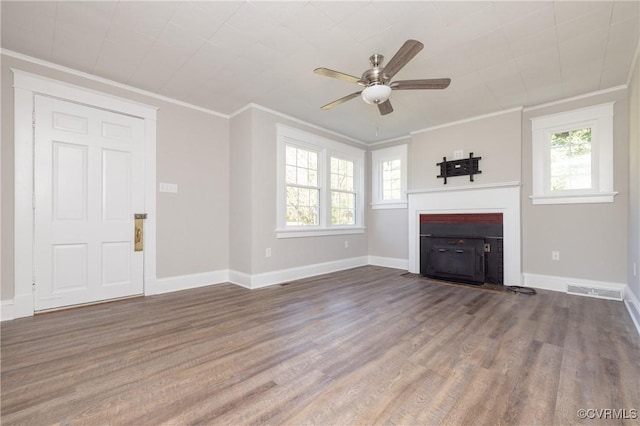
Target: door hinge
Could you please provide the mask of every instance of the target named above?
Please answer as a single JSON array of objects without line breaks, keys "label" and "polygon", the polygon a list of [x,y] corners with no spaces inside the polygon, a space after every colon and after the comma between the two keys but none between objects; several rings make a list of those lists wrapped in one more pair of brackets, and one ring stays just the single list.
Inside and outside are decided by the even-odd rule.
[{"label": "door hinge", "polygon": [[32,111],[32,127],[35,128],[36,126],[36,120],[35,111],[36,110]]}]

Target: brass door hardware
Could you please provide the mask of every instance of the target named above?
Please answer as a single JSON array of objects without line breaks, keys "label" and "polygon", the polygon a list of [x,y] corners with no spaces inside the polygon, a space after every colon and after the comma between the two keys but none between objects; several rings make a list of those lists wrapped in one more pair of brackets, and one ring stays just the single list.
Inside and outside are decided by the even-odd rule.
[{"label": "brass door hardware", "polygon": [[144,247],[144,221],[147,217],[147,213],[138,213],[134,215],[134,251],[136,252],[143,251]]}]

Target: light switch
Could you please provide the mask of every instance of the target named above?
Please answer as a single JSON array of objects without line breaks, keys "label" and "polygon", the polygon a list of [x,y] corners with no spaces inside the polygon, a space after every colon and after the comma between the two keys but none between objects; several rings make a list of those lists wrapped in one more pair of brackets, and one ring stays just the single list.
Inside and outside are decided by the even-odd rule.
[{"label": "light switch", "polygon": [[160,192],[173,193],[177,193],[178,191],[178,184],[164,183],[161,182],[159,185],[159,190]]}]

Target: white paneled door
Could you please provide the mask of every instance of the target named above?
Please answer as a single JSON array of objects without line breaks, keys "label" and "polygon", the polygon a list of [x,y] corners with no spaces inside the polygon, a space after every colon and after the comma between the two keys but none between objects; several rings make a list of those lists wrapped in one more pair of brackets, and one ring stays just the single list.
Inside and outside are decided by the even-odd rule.
[{"label": "white paneled door", "polygon": [[143,251],[134,251],[134,213],[144,213],[144,123],[141,119],[42,96],[35,96],[35,150],[34,154],[35,220],[34,264],[35,284],[34,300],[36,311],[118,298],[143,293]]}]

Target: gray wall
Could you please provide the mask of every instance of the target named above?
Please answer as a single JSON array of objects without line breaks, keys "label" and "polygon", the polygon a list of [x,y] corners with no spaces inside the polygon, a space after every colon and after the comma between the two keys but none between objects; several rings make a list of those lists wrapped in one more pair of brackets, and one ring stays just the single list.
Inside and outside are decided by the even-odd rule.
[{"label": "gray wall", "polygon": [[0,299],[5,300],[12,299],[14,294],[13,243],[14,210],[13,87],[13,77],[10,68],[14,68],[158,107],[157,144],[157,182],[177,183],[180,191],[176,194],[157,193],[157,274],[158,278],[224,269],[228,268],[229,181],[229,124],[227,119],[104,84],[64,72],[3,55],[0,72],[2,97],[1,124],[1,157],[2,213],[1,217],[2,237]]},{"label": "gray wall", "polygon": [[[629,129],[630,151],[629,159],[630,167],[629,192],[630,196],[629,201],[629,243],[628,248],[629,262],[627,275],[629,288],[634,294],[636,299],[640,301],[640,57],[637,57],[635,67],[630,84],[629,93]],[[633,265],[634,261],[636,265],[636,273],[634,276]]]},{"label": "gray wall", "polygon": [[[259,108],[251,108],[231,118],[231,151],[232,165],[231,169],[232,201],[230,205],[232,232],[230,269],[251,274],[256,274],[362,256],[367,256],[367,234],[290,238],[276,239],[276,171],[277,137],[276,124],[280,123],[361,148],[363,147],[350,141]],[[245,190],[245,195],[233,194],[236,189]],[[267,259],[265,252],[270,247],[273,255]],[[344,248],[344,241],[349,241],[349,248]],[[240,150],[249,150],[251,154],[243,154]],[[247,133],[250,129],[251,135],[249,141]],[[251,240],[247,244],[247,236]],[[250,193],[250,199],[245,198]],[[248,221],[247,211],[250,217]]]},{"label": "gray wall", "polygon": [[[406,208],[396,209],[373,209],[368,204],[368,218],[367,222],[368,240],[368,247],[369,255],[394,259],[400,259],[404,260],[408,259],[408,214]],[[411,156],[411,137],[381,145],[372,147],[367,154],[366,176],[369,183],[369,200],[372,200],[371,188],[372,170],[371,153],[376,150],[404,144],[408,145],[408,160]],[[408,182],[406,187],[411,188],[409,172],[407,175]]]},{"label": "gray wall", "polygon": [[232,118],[230,122],[230,203],[227,207],[230,211],[229,242],[229,269],[247,274],[251,273],[252,223],[252,177],[253,173],[252,160],[252,110],[248,109]]},{"label": "gray wall", "polygon": [[[524,112],[522,122],[523,157],[522,166],[522,206],[523,270],[527,273],[619,283],[627,283],[627,257],[629,193],[628,189],[629,153],[629,120],[627,90],[617,91]],[[531,118],[614,101],[614,190],[619,192],[613,203],[551,205],[533,205],[529,197],[532,193],[532,151]],[[554,262],[551,258],[552,249],[560,251],[560,260]]]},{"label": "gray wall", "polygon": [[[409,165],[409,189],[449,188],[462,186],[520,181],[521,172],[521,110],[514,110],[502,113],[429,130],[414,134],[410,148]],[[440,171],[436,165],[446,156],[448,160],[453,158],[453,150],[463,150],[466,158],[472,151],[476,157],[482,157],[478,165],[483,174],[474,175],[474,182],[470,182],[468,176],[464,176],[449,178],[445,187],[442,178],[436,178]]]},{"label": "gray wall", "polygon": [[157,130],[158,134],[157,163],[157,182],[178,183],[178,194],[162,193],[157,194],[157,274],[159,278],[228,269],[228,254],[229,192],[229,151],[228,120],[173,104],[163,103],[158,112]]},{"label": "gray wall", "polygon": [[378,209],[369,211],[369,220],[367,225],[369,242],[369,254],[372,256],[406,260],[408,259],[408,214],[406,207],[401,209]]}]

